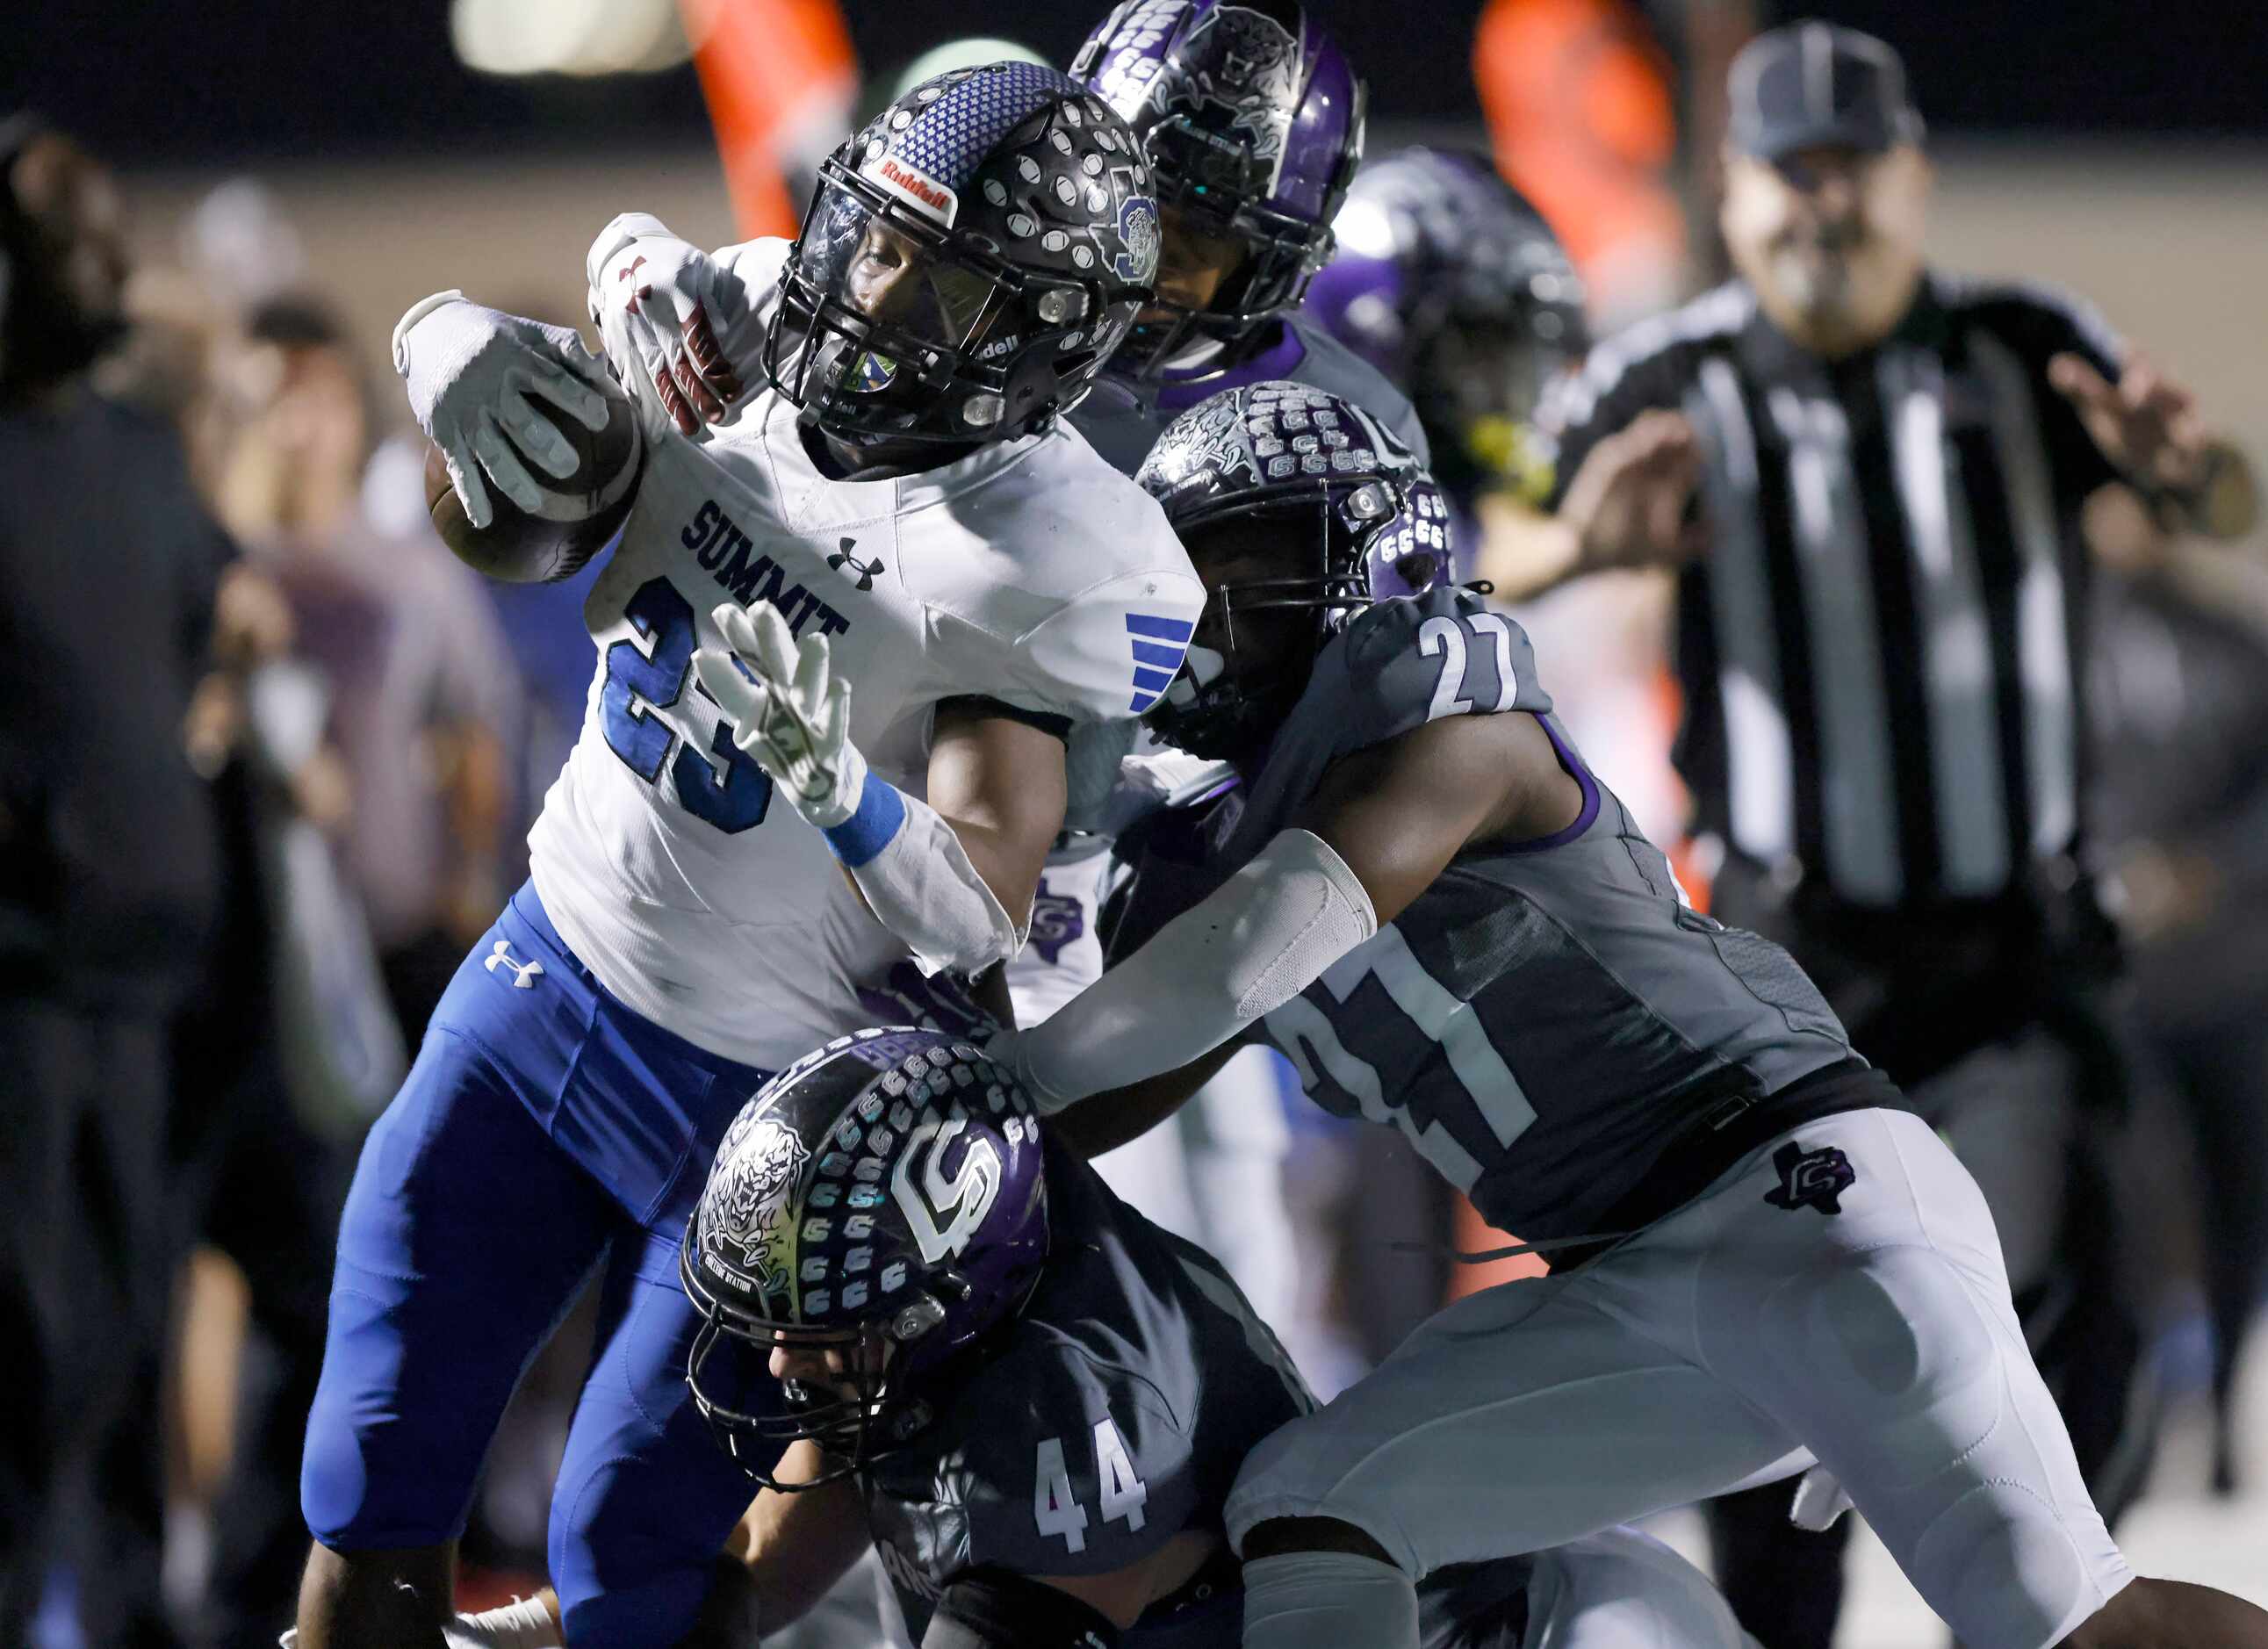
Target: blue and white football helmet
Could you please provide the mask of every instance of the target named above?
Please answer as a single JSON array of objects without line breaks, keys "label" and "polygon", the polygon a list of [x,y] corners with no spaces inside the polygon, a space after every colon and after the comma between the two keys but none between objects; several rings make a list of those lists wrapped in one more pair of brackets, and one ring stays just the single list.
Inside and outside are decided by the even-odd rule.
[{"label": "blue and white football helmet", "polygon": [[1036,63],[1002,63],[952,70],[919,84],[828,158],[782,278],[781,300],[764,338],[763,367],[772,384],[838,438],[973,442],[1025,433],[1077,402],[1150,295],[1160,246],[1149,167],[1126,123],[1064,74]]}]

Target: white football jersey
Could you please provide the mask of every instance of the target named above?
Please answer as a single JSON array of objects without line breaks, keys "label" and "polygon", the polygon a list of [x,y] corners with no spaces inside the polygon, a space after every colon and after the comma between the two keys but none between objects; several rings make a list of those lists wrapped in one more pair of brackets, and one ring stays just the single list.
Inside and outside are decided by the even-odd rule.
[{"label": "white football jersey", "polygon": [[[1075,725],[1129,718],[1147,708],[1174,674],[1204,595],[1160,507],[1060,420],[1047,433],[993,444],[940,468],[886,480],[837,482],[820,472],[804,448],[793,405],[768,389],[754,394],[732,421],[692,440],[652,427],[638,498],[585,612],[600,655],[579,740],[530,836],[533,880],[560,934],[606,988],[639,1013],[711,1052],[770,1069],[867,1020],[855,992],[908,953],[867,909],[824,842],[733,742],[733,729],[693,677],[693,651],[723,644],[710,613],[721,601],[772,604],[797,633],[829,637],[834,670],[853,681],[850,733],[875,772],[910,795],[923,795],[934,707],[958,696],[981,696]],[[755,243],[738,261],[779,266],[778,243]]]}]

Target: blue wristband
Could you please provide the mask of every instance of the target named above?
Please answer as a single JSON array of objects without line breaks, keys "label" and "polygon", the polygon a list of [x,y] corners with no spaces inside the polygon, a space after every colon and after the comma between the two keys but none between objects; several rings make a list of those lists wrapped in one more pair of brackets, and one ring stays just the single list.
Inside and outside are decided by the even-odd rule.
[{"label": "blue wristband", "polygon": [[903,824],[907,809],[901,792],[870,771],[865,778],[858,806],[848,820],[823,832],[834,854],[847,869],[856,870],[871,861],[887,847]]}]

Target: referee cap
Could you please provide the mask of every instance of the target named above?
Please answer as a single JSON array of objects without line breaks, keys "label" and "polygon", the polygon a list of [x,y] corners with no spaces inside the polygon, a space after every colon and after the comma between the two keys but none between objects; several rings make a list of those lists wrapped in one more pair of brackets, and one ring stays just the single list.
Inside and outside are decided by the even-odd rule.
[{"label": "referee cap", "polygon": [[1875,153],[1922,137],[1924,124],[1908,96],[1904,64],[1885,42],[1856,30],[1817,21],[1805,21],[1767,31],[1749,41],[1735,57],[1729,74],[1730,142],[1741,151],[1773,163],[1807,147],[1837,146]]}]

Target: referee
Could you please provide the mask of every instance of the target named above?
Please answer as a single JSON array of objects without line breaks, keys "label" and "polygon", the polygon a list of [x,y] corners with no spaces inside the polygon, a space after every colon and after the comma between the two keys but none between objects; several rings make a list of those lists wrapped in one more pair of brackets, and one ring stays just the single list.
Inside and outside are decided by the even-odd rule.
[{"label": "referee", "polygon": [[[1719,917],[1786,942],[1831,998],[1859,1047],[1946,1130],[1992,1202],[2019,1306],[2106,1515],[2132,1490],[2120,1444],[2139,1337],[2109,1284],[2106,1189],[2089,1156],[2090,1120],[2117,1112],[2118,1058],[2095,998],[2115,966],[2116,938],[2094,901],[2082,856],[2087,773],[2081,657],[2088,568],[2080,516],[2091,494],[2113,482],[2133,487],[2169,526],[2228,538],[2249,530],[2256,508],[2250,470],[2231,446],[2206,436],[2184,392],[2129,353],[2081,304],[2034,286],[1968,281],[1926,268],[1920,250],[1931,175],[1898,58],[1878,40],[1812,22],[1762,34],[1734,63],[1721,230],[1738,276],[1727,284],[1599,348],[1543,410],[1558,447],[1554,519],[1534,530],[1513,599],[1580,572],[1645,563],[1681,567],[1675,651],[1687,718],[1677,749]],[[1771,1649],[1827,1645],[1840,1596],[1840,1543],[1790,1529],[1785,1486],[1719,1504],[1719,1574],[1746,1625]]]}]

